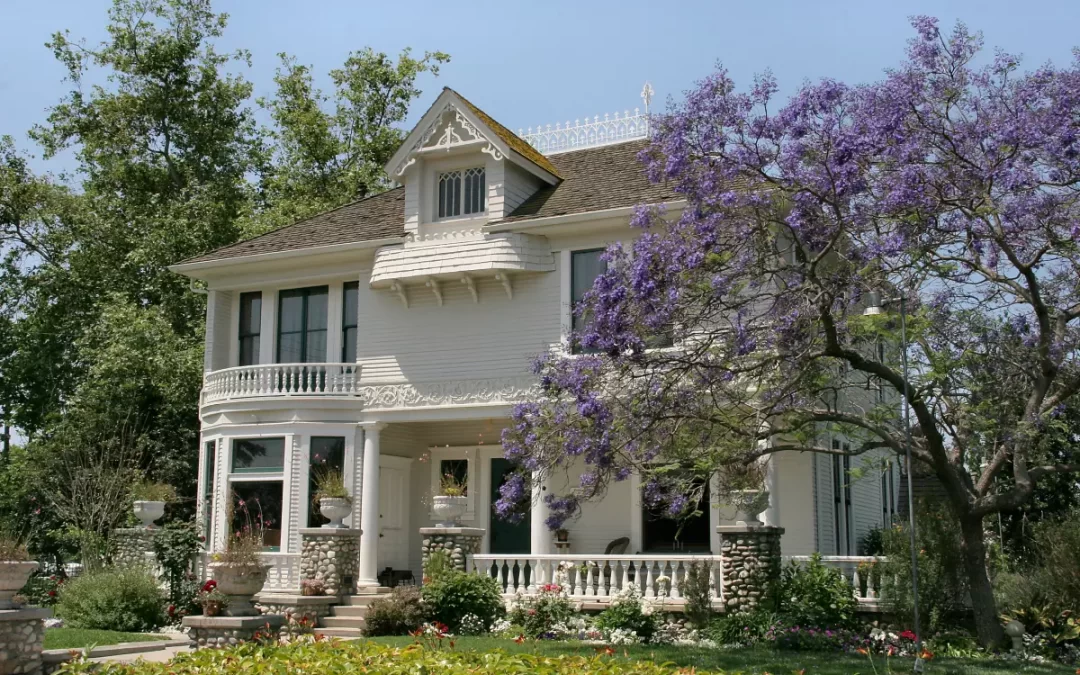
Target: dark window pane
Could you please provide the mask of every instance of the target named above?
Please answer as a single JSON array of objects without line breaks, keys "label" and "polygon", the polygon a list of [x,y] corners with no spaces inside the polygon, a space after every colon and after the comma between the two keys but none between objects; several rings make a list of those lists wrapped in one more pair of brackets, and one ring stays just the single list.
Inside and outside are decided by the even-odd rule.
[{"label": "dark window pane", "polygon": [[203,479],[203,518],[201,534],[209,541],[213,541],[211,529],[213,520],[214,491],[217,441],[209,441],[204,444],[205,452],[205,459]]},{"label": "dark window pane", "polygon": [[[588,317],[579,315],[578,309],[587,292],[591,290],[596,278],[607,269],[606,262],[601,259],[603,248],[584,251],[574,251],[571,256],[571,304],[572,330],[577,334],[588,325]],[[581,351],[575,347],[575,351]]]},{"label": "dark window pane", "polygon": [[463,485],[467,485],[468,477],[468,460],[464,459],[445,459],[440,461],[440,478],[449,475],[453,476],[457,482]]},{"label": "dark window pane", "polygon": [[343,337],[343,363],[355,363],[357,358],[357,328],[353,327],[344,330]]},{"label": "dark window pane", "polygon": [[279,337],[278,354],[278,363],[297,363],[303,361],[303,352],[302,347],[303,335],[299,333],[283,334]]},{"label": "dark window pane", "polygon": [[241,294],[240,299],[240,335],[244,336],[253,335],[258,335],[261,331],[261,292],[250,292]]},{"label": "dark window pane", "polygon": [[280,551],[281,544],[282,520],[283,483],[279,481],[237,482],[232,483],[232,534],[239,533],[262,527],[264,548],[269,551]]},{"label": "dark window pane", "polygon": [[345,328],[358,326],[358,290],[359,282],[346,282],[343,287],[343,325]]},{"label": "dark window pane", "polygon": [[306,326],[307,330],[324,329],[327,327],[328,299],[328,287],[320,287],[322,288],[309,289],[307,296],[306,321]]},{"label": "dark window pane", "polygon": [[233,473],[276,472],[284,471],[284,438],[267,438],[263,439],[233,439],[233,452],[232,469]]},{"label": "dark window pane", "polygon": [[327,332],[324,328],[323,330],[309,331],[306,335],[306,343],[305,347],[306,351],[304,355],[303,362],[316,363],[326,363],[326,346]]},{"label": "dark window pane", "polygon": [[295,332],[303,329],[303,317],[304,299],[303,290],[297,290],[283,291],[280,296],[279,331],[284,332]]},{"label": "dark window pane", "polygon": [[318,527],[330,521],[319,514],[315,504],[316,478],[319,470],[332,470],[340,472],[344,472],[345,442],[344,438],[336,437],[312,437],[310,443],[309,494],[311,498],[308,520],[308,527]]}]

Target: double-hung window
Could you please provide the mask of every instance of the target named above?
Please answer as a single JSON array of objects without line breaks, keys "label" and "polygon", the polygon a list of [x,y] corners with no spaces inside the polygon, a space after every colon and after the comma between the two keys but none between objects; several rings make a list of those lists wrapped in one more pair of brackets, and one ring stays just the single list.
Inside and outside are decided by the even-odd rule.
[{"label": "double-hung window", "polygon": [[358,303],[358,294],[359,282],[355,281],[345,283],[343,289],[342,338],[342,363],[355,363],[357,355]]},{"label": "double-hung window", "polygon": [[239,350],[239,356],[238,365],[243,366],[255,365],[259,363],[260,351],[261,319],[261,292],[252,292],[242,293],[240,297]]},{"label": "double-hung window", "polygon": [[[571,326],[575,336],[579,336],[591,319],[580,311],[585,295],[592,287],[597,277],[607,270],[607,263],[602,259],[603,249],[591,249],[571,252]],[[581,353],[587,351],[579,347],[575,339],[572,345],[572,352]]]},{"label": "double-hung window", "polygon": [[231,532],[242,532],[249,528],[261,530],[264,549],[270,551],[279,551],[282,544],[283,514],[283,490],[286,438],[282,437],[233,439],[229,481],[231,494],[229,509]]},{"label": "double-hung window", "polygon": [[279,298],[277,357],[277,363],[322,363],[326,361],[328,298],[328,286],[314,287],[281,291]]},{"label": "double-hung window", "polygon": [[466,169],[443,172],[438,175],[438,185],[437,194],[439,219],[484,213],[486,209],[486,183],[485,170],[482,166]]}]

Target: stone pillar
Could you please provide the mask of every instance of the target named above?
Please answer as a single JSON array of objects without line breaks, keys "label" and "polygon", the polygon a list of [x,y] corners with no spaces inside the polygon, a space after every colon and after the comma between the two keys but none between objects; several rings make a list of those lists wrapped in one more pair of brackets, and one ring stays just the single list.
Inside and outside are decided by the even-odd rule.
[{"label": "stone pillar", "polygon": [[721,526],[717,528],[720,538],[720,548],[722,559],[723,600],[727,613],[740,613],[753,611],[759,604],[769,600],[781,575],[781,537],[784,532],[783,528],[760,525],[742,526]]},{"label": "stone pillar", "polygon": [[0,675],[39,675],[43,672],[42,653],[44,634],[44,619],[51,617],[51,610],[44,608],[21,608],[23,609],[0,610]]},{"label": "stone pillar", "polygon": [[154,571],[157,566],[153,545],[158,530],[143,528],[120,528],[113,532],[114,545],[113,564],[118,567],[129,567],[142,566]]},{"label": "stone pillar", "polygon": [[544,499],[548,493],[546,481],[540,479],[539,473],[534,473],[532,483],[532,495],[530,516],[531,540],[530,550],[532,554],[537,555],[547,554],[551,552],[551,542],[553,535],[545,523],[550,509]]},{"label": "stone pillar", "polygon": [[430,556],[433,552],[442,550],[446,551],[455,567],[462,571],[467,571],[467,556],[479,552],[485,530],[481,528],[453,527],[432,527],[419,529],[422,539],[422,563],[425,570]]},{"label": "stone pillar", "polygon": [[299,531],[302,541],[300,567],[300,579],[318,579],[325,583],[327,596],[342,596],[351,595],[356,592],[359,556],[359,544],[362,540],[362,531],[353,529],[319,528],[304,528]]},{"label": "stone pillar", "polygon": [[380,458],[380,431],[386,424],[376,422],[359,425],[364,429],[364,439],[361,496],[361,529],[358,577],[356,581],[357,586],[369,588],[378,587],[378,542],[380,534],[380,502],[379,498]]}]

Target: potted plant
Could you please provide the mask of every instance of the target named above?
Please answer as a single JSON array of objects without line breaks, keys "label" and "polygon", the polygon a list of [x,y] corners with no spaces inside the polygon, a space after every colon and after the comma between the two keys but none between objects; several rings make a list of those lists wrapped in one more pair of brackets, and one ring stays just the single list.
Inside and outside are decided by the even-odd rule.
[{"label": "potted plant", "polygon": [[344,528],[343,519],[349,516],[352,510],[352,499],[345,484],[342,472],[328,467],[320,467],[315,470],[315,492],[314,501],[321,514],[330,521],[321,527],[326,528]]},{"label": "potted plant", "polygon": [[133,508],[134,514],[144,528],[152,530],[155,521],[163,517],[166,503],[175,500],[176,496],[175,489],[170,485],[163,483],[144,480],[135,484],[132,489],[134,500]]},{"label": "potted plant", "polygon": [[264,544],[263,518],[261,513],[253,520],[247,506],[242,500],[237,503],[245,515],[246,524],[229,535],[225,550],[212,554],[208,570],[221,592],[228,596],[229,603],[225,613],[229,616],[249,616],[257,614],[251,597],[262,590],[271,565],[263,561],[262,555]]},{"label": "potted plant", "polygon": [[218,584],[215,580],[211,579],[204,583],[197,595],[197,601],[202,607],[204,616],[218,616],[223,610],[229,606],[229,597],[218,588]]},{"label": "potted plant", "polygon": [[568,542],[569,532],[565,528],[560,528],[555,531],[556,539],[559,543]]},{"label": "potted plant", "polygon": [[305,579],[300,582],[301,591],[301,595],[306,596],[322,596],[326,594],[326,584],[324,580],[318,579]]},{"label": "potted plant", "polygon": [[15,608],[14,596],[23,588],[29,578],[38,568],[38,563],[30,560],[28,551],[21,543],[12,537],[0,533],[0,610]]},{"label": "potted plant", "polygon": [[764,488],[765,466],[758,463],[748,465],[734,465],[726,467],[720,472],[721,490],[728,495],[728,503],[736,508],[735,520],[738,525],[748,525],[753,526],[761,524],[757,516],[767,508],[769,503],[769,493]]},{"label": "potted plant", "polygon": [[468,506],[467,491],[467,482],[458,479],[453,473],[447,473],[442,476],[440,484],[440,495],[434,497],[433,511],[440,520],[439,527],[460,527],[459,519],[466,511]]}]

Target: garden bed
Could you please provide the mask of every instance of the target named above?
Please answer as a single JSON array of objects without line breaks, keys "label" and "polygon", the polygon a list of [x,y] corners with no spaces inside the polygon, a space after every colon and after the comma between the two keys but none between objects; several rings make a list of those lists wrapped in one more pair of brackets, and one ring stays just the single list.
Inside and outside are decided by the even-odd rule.
[{"label": "garden bed", "polygon": [[44,650],[61,649],[84,649],[88,647],[106,646],[134,642],[141,642],[164,641],[170,639],[167,635],[160,634],[138,633],[70,628],[50,628],[45,631]]}]

